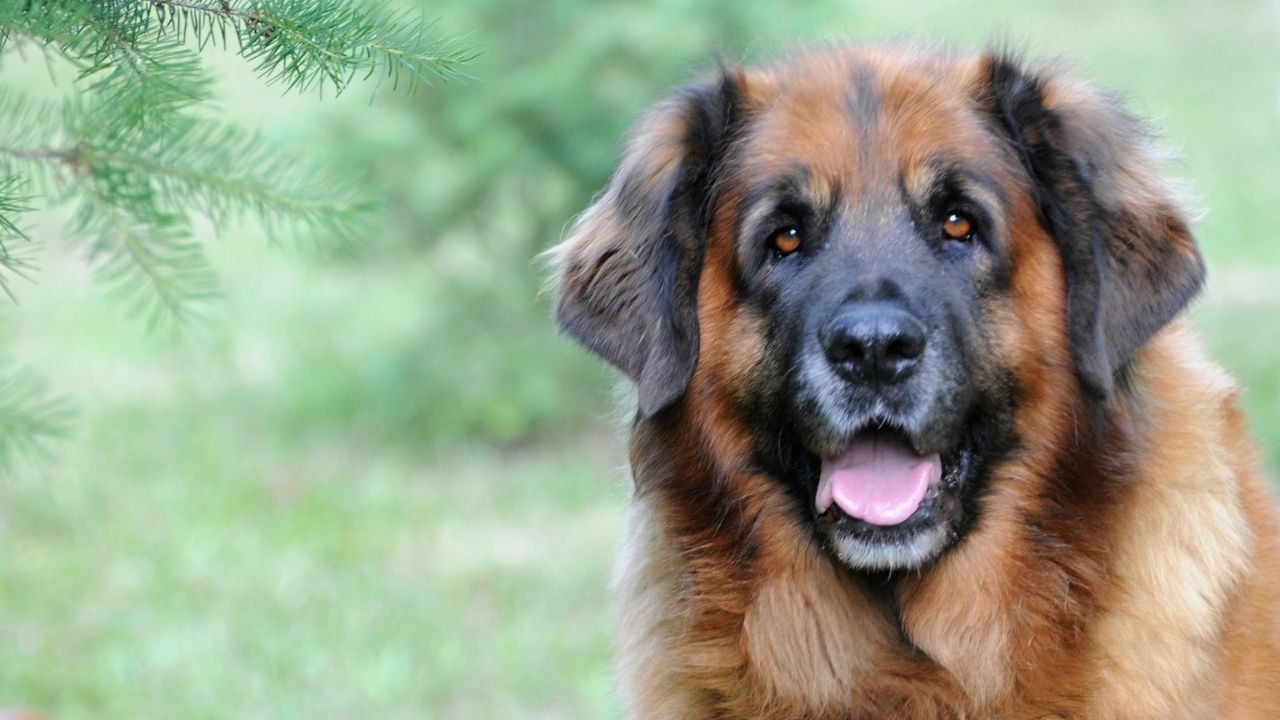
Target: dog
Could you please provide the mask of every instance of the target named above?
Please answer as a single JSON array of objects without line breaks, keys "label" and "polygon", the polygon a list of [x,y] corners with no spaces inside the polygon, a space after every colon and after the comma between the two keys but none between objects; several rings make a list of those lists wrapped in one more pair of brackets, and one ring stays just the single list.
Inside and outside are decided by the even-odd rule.
[{"label": "dog", "polygon": [[637,123],[614,177],[552,253],[558,276],[558,326],[633,381],[636,400],[629,445],[634,491],[616,574],[618,680],[628,718],[812,719],[1280,718],[1280,524],[1230,378],[1207,358],[1181,313],[1204,283],[1205,271],[1182,194],[1164,175],[1148,129],[1112,96],[1059,70],[999,49],[975,55],[898,44],[811,49],[758,68],[725,67],[655,106]]}]

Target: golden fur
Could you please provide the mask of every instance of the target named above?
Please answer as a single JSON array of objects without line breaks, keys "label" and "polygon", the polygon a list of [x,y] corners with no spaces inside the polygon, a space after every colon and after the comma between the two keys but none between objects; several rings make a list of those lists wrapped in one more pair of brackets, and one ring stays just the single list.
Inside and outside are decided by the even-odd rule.
[{"label": "golden fur", "polygon": [[[725,73],[752,122],[733,140],[746,148],[737,171],[720,176],[693,298],[700,346],[687,388],[663,411],[639,418],[630,439],[636,490],[615,575],[619,685],[630,718],[925,719],[1256,719],[1280,717],[1280,526],[1228,376],[1205,357],[1185,321],[1169,323],[1146,341],[1124,368],[1124,385],[1101,404],[1082,389],[1071,344],[1064,260],[1040,221],[1025,171],[991,150],[990,130],[969,111],[994,61],[888,47],[810,54],[770,68]],[[1021,450],[991,467],[977,525],[955,546],[919,571],[878,584],[836,562],[797,519],[796,501],[750,463],[752,438],[738,408],[752,373],[769,361],[757,311],[735,300],[735,224],[745,178],[781,162],[804,165],[818,193],[875,193],[869,167],[901,166],[905,185],[940,137],[951,151],[982,161],[1007,198],[1011,280],[1008,292],[989,308],[993,357],[1018,381],[1013,420]],[[1141,233],[1156,227],[1177,254],[1195,253],[1175,196],[1156,169],[1156,156],[1123,127],[1105,95],[1040,67],[1044,106],[1064,119],[1064,143],[1092,166],[1097,193]],[[602,296],[599,275],[644,270],[643,250],[618,250],[618,226],[646,221],[618,199],[630,190],[677,185],[689,143],[687,123],[668,102],[642,122],[618,177],[636,178],[629,190],[618,182],[588,211],[556,254],[567,286]],[[852,129],[840,89],[854,75],[871,79],[883,104],[868,127]],[[631,373],[643,389],[653,365]]]}]

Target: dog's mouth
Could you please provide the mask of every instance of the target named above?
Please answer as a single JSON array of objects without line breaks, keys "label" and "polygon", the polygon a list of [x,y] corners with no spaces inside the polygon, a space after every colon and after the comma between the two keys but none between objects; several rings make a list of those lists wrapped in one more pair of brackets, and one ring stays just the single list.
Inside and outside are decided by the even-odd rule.
[{"label": "dog's mouth", "polygon": [[937,556],[957,538],[964,524],[963,496],[975,467],[973,441],[964,438],[951,448],[938,452],[921,451],[908,432],[887,423],[876,423],[853,434],[842,451],[816,458],[820,466],[812,505],[818,529],[829,549],[850,567],[869,570],[888,570],[917,567]]},{"label": "dog's mouth", "polygon": [[833,504],[850,517],[875,526],[897,526],[917,512],[928,491],[939,486],[943,476],[942,459],[939,453],[924,455],[918,453],[900,432],[876,429],[858,432],[847,449],[838,456],[822,459],[820,477],[814,506],[819,516],[825,514]]}]

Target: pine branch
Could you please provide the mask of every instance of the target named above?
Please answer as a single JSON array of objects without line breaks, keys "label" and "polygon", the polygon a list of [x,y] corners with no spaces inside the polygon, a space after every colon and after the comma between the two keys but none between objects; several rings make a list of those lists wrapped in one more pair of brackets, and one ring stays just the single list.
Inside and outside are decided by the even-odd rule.
[{"label": "pine branch", "polygon": [[17,301],[10,286],[14,275],[30,281],[29,272],[35,268],[30,257],[31,242],[29,237],[17,223],[17,215],[31,210],[29,203],[31,198],[23,192],[25,184],[22,178],[16,175],[0,178],[0,288],[11,300]]},{"label": "pine branch", "polygon": [[83,33],[83,29],[92,19],[92,6],[87,2],[54,2],[12,2],[0,3],[0,49],[4,49],[15,37],[33,40],[42,46],[54,46],[69,57],[94,56],[93,44],[101,39]]},{"label": "pine branch", "polygon": [[[17,35],[45,45],[74,63],[85,86],[80,97],[58,105],[35,103],[0,89],[0,131],[0,174],[29,178],[33,189],[53,202],[78,202],[83,230],[92,227],[95,247],[109,245],[112,238],[129,253],[99,257],[132,257],[138,265],[137,281],[156,290],[159,305],[175,317],[186,317],[185,302],[205,295],[203,279],[199,291],[183,292],[178,277],[204,278],[190,267],[174,268],[170,279],[148,261],[199,260],[199,254],[173,245],[196,214],[219,220],[254,217],[273,239],[284,229],[303,227],[338,237],[353,237],[375,204],[359,194],[354,180],[292,155],[250,133],[196,118],[187,109],[209,96],[209,79],[186,41],[194,35],[200,47],[235,35],[241,55],[257,64],[259,72],[296,90],[329,87],[340,93],[358,72],[376,73],[398,85],[403,77],[411,90],[430,79],[462,77],[461,65],[476,55],[460,43],[437,36],[430,22],[358,0],[30,0],[0,4],[0,44]],[[148,222],[156,226],[156,242],[169,249],[152,255],[142,252]],[[115,271],[111,276],[123,280],[130,274]]]},{"label": "pine branch", "polygon": [[87,89],[97,105],[98,112],[93,123],[81,128],[83,135],[102,128],[113,127],[119,130],[130,128],[149,128],[170,123],[181,117],[179,111],[209,98],[211,84],[196,55],[186,48],[179,38],[159,38],[142,46],[120,39],[115,40],[118,56],[112,65],[83,71],[81,77],[94,79]]},{"label": "pine branch", "polygon": [[233,127],[211,123],[193,123],[174,132],[156,135],[115,149],[95,149],[92,160],[151,177],[163,206],[176,210],[193,205],[218,222],[254,217],[271,236],[277,237],[282,226],[305,226],[335,237],[351,237],[364,227],[363,220],[377,204],[357,193],[357,183],[348,176],[339,176],[326,168]]},{"label": "pine branch", "polygon": [[47,459],[50,443],[66,434],[74,412],[71,405],[65,400],[49,394],[44,385],[29,373],[0,366],[0,471],[10,471],[14,459],[21,456],[36,460]]},{"label": "pine branch", "polygon": [[[79,123],[100,113],[68,107],[64,112],[72,144],[28,147],[0,147],[0,170],[48,176],[47,186],[63,185],[60,196],[81,199],[70,235],[91,237],[92,256],[104,278],[135,303],[145,305],[146,290],[154,294],[156,305],[146,308],[149,317],[166,316],[182,322],[192,317],[191,304],[214,295],[216,286],[198,245],[188,238],[193,215],[203,215],[220,222],[254,219],[274,238],[290,228],[306,227],[320,236],[350,237],[358,233],[373,204],[359,194],[355,181],[227,125],[188,120],[146,133],[86,133]],[[28,117],[44,118],[48,113],[34,109]],[[0,115],[8,103],[0,94]],[[15,132],[32,140],[31,133]]]},{"label": "pine branch", "polygon": [[204,257],[200,244],[189,238],[189,230],[179,217],[158,214],[154,209],[140,203],[148,215],[142,219],[132,212],[129,203],[120,201],[118,188],[111,189],[115,197],[109,197],[89,173],[77,173],[85,199],[76,215],[74,229],[79,234],[95,237],[89,257],[96,261],[99,275],[115,293],[128,301],[134,311],[147,317],[152,326],[166,318],[183,324],[194,318],[194,303],[215,296],[217,289],[216,278]]},{"label": "pine branch", "polygon": [[165,28],[184,38],[189,32],[202,45],[221,37],[224,45],[228,31],[236,35],[242,56],[257,63],[257,72],[271,81],[283,81],[290,90],[306,91],[328,85],[340,94],[360,72],[367,78],[380,73],[398,88],[403,74],[411,93],[420,84],[431,84],[431,77],[443,80],[467,78],[462,66],[476,58],[477,52],[463,41],[447,38],[435,32],[435,23],[408,11],[397,12],[378,5],[348,0],[254,0],[234,3],[229,0],[145,0],[154,7]]},{"label": "pine branch", "polygon": [[[266,79],[298,91],[344,91],[359,74],[415,89],[421,84],[465,77],[462,66],[477,55],[465,43],[436,34],[434,24],[415,14],[388,9],[372,0],[0,0],[0,54],[18,39],[71,64],[78,73],[74,96],[63,102],[37,102],[0,87],[0,289],[12,298],[11,281],[29,272],[29,242],[16,220],[36,200],[75,207],[69,235],[83,238],[102,281],[153,322],[163,317],[186,322],[197,302],[214,294],[218,284],[190,227],[199,215],[223,221],[255,219],[273,239],[284,228],[297,227],[345,238],[358,235],[373,204],[359,190],[358,180],[292,154],[254,134],[199,117],[192,109],[210,96],[210,80],[197,51],[235,37],[238,52]],[[0,466],[23,441],[37,447],[51,434],[49,419],[56,415],[24,381],[0,377]]]}]

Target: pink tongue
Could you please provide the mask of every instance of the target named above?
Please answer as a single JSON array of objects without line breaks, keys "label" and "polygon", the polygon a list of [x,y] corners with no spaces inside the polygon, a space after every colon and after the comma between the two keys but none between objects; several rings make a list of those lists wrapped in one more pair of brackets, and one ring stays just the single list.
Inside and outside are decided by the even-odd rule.
[{"label": "pink tongue", "polygon": [[916,454],[904,440],[893,435],[877,433],[863,433],[856,438],[850,448],[841,456],[823,461],[816,505],[819,514],[825,513],[833,502],[850,516],[875,525],[896,525],[910,517],[919,506],[929,486],[941,480],[941,462],[938,454],[923,457]]}]

